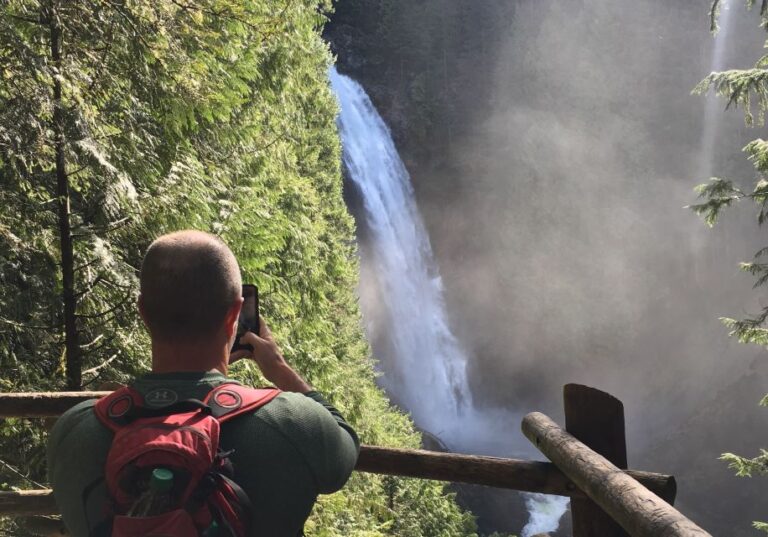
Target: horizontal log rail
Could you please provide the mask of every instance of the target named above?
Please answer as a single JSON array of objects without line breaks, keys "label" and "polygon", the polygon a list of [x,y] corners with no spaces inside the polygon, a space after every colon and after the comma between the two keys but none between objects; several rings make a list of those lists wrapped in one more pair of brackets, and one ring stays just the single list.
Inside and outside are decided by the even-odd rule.
[{"label": "horizontal log rail", "polygon": [[57,417],[73,406],[81,402],[92,399],[97,399],[109,395],[109,391],[81,391],[77,392],[40,392],[18,393],[0,393],[0,418],[10,418],[14,417],[27,418],[36,418]]},{"label": "horizontal log rail", "polygon": [[[586,496],[551,463],[499,458],[452,454],[421,450],[388,448],[362,445],[356,470],[361,472],[483,485],[523,491],[574,497]],[[26,516],[54,514],[58,512],[50,489],[0,492],[0,515]],[[639,480],[647,486],[656,490],[661,494],[674,496],[675,482],[673,477],[649,472],[627,471],[629,477]]]},{"label": "horizontal log rail", "polygon": [[[552,463],[512,459],[362,445],[356,470],[362,472],[481,485],[579,498],[585,498],[585,494]],[[105,396],[110,392],[59,392],[55,393],[26,393],[0,394],[0,417],[42,418],[59,416],[70,407],[82,401]],[[0,492],[0,515],[15,515],[20,516],[53,514],[57,511],[49,489],[12,492]],[[673,501],[676,493],[676,483],[674,477],[656,473],[627,470],[627,475],[641,483],[669,501]]]},{"label": "horizontal log rail", "polygon": [[523,418],[522,429],[527,438],[592,500],[633,537],[712,537],[703,530],[658,496],[606,459],[575,438],[544,414],[534,412]]},{"label": "horizontal log rail", "polygon": [[[538,493],[583,498],[587,496],[552,463],[514,459],[467,455],[420,450],[391,448],[362,445],[356,470],[363,472],[481,485]],[[676,482],[673,476],[641,471],[627,470],[626,474],[663,497],[673,502],[676,494]]]},{"label": "horizontal log rail", "polygon": [[[583,498],[584,494],[551,463],[543,462],[455,454],[409,449],[401,449],[362,445],[356,470],[361,472],[482,485],[531,492]],[[49,489],[37,490],[0,492],[0,515],[11,515],[20,516],[56,514],[57,510]],[[627,471],[627,475],[666,497],[674,497],[676,485],[673,477],[649,472]]]},{"label": "horizontal log rail", "polygon": [[59,514],[51,489],[40,489],[38,490],[8,491],[0,492],[0,516],[8,516],[21,517],[37,515],[48,515]]}]

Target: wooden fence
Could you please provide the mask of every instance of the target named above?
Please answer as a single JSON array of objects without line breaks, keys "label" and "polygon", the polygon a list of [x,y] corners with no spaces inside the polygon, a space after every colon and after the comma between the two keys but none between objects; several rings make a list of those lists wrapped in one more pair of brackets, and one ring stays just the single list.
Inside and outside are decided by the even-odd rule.
[{"label": "wooden fence", "polygon": [[[704,537],[710,535],[672,507],[676,494],[676,483],[673,476],[627,469],[623,404],[611,395],[585,386],[570,384],[564,387],[566,427],[562,428],[542,413],[531,413],[524,418],[522,425],[524,434],[551,462],[544,462],[362,445],[356,471],[473,484],[570,497],[574,537]],[[68,408],[84,400],[106,396],[110,392],[0,393],[0,417],[46,418],[59,416]],[[0,516],[30,517],[57,514],[57,509],[50,489],[0,492]],[[64,535],[61,525],[48,519],[34,518],[29,525],[46,535]]]}]

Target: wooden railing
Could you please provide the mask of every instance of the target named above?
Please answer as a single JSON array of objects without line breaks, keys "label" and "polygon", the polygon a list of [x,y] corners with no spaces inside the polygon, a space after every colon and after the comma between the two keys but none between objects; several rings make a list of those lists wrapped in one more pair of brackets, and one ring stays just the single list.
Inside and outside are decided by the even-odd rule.
[{"label": "wooden railing", "polygon": [[[566,431],[543,414],[531,413],[522,421],[523,433],[553,462],[543,462],[362,445],[356,470],[362,472],[474,484],[570,497],[574,537],[616,537],[630,535],[634,537],[703,537],[709,535],[672,507],[676,494],[676,482],[673,476],[627,469],[622,402],[608,394],[588,387],[570,384],[565,387]],[[34,393],[0,394],[0,417],[46,418],[58,416],[71,406],[85,400],[104,396],[110,392],[63,392],[59,393]],[[56,514],[57,509],[50,489],[24,491],[0,492],[0,516],[24,517]],[[62,534],[47,522],[38,520],[49,534]]]}]

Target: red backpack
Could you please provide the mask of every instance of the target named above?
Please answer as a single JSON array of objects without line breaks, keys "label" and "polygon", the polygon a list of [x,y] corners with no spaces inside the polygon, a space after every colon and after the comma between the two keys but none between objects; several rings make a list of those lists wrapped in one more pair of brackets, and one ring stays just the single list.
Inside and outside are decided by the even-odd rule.
[{"label": "red backpack", "polygon": [[[219,450],[220,424],[264,405],[281,393],[276,389],[252,389],[233,383],[225,383],[211,390],[203,400],[177,400],[177,393],[168,389],[156,389],[143,396],[130,387],[123,388],[98,401],[95,406],[96,417],[115,433],[107,459],[104,478],[109,497],[105,512],[106,518],[92,531],[92,535],[110,535],[114,537],[195,537],[206,535],[242,537],[248,534],[251,512],[250,502],[246,494],[232,479],[232,466],[227,457],[232,453]],[[173,488],[164,496],[167,510],[142,516],[126,516],[146,492],[151,473],[158,468],[165,468],[173,472]],[[93,487],[88,487],[82,496],[85,503]]]}]

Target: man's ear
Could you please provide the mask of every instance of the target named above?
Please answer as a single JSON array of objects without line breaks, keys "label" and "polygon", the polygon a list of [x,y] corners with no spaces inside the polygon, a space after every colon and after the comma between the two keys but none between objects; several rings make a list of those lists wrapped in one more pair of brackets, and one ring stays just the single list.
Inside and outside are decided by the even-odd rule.
[{"label": "man's ear", "polygon": [[225,333],[229,340],[237,330],[237,324],[244,301],[243,297],[238,297],[227,312],[224,325]]}]

